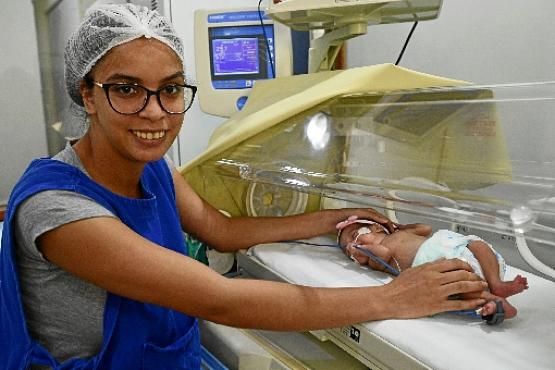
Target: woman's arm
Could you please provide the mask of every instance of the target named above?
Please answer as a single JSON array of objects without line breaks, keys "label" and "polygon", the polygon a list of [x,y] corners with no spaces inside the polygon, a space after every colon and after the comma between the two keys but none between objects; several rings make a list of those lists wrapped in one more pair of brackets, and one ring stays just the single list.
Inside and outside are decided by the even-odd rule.
[{"label": "woman's arm", "polygon": [[230,252],[249,247],[256,244],[306,238],[336,232],[335,225],[352,215],[357,215],[361,218],[369,219],[383,224],[392,231],[394,227],[392,222],[384,216],[371,209],[347,209],[327,210],[286,217],[241,217],[227,218],[198,196],[174,168],[173,176],[176,192],[177,202],[182,224],[184,230],[218,250]]},{"label": "woman's arm", "polygon": [[407,270],[391,283],[383,286],[363,288],[312,288],[295,285],[255,280],[225,278],[198,262],[146,240],[116,219],[100,217],[68,223],[44,234],[38,239],[39,247],[47,259],[78,277],[113,293],[137,300],[167,307],[201,318],[232,326],[278,330],[302,330],[341,326],[358,322],[391,318],[407,318],[424,316],[447,310],[472,309],[484,303],[482,299],[448,300],[449,295],[481,291],[484,286],[465,263],[455,260],[423,265],[415,269]]}]

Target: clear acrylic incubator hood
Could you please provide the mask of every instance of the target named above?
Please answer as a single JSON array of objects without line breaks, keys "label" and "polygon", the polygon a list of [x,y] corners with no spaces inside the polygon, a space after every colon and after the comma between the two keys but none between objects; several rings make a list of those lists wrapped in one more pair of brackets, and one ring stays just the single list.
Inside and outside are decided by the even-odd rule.
[{"label": "clear acrylic incubator hood", "polygon": [[200,195],[215,207],[236,216],[282,216],[327,208],[368,206],[384,213],[398,223],[423,222],[465,233],[492,236],[520,251],[525,261],[543,274],[554,278],[552,264],[538,261],[535,256],[554,256],[555,250],[555,83],[479,86],[416,72],[389,64],[289,77],[257,83],[244,109],[232,117],[215,131],[205,152],[180,169],[181,173]]}]

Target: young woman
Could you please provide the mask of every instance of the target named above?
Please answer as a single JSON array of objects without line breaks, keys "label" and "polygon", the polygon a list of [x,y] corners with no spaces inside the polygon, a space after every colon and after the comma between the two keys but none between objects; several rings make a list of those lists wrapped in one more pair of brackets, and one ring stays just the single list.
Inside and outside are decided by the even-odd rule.
[{"label": "young woman", "polygon": [[1,248],[0,331],[0,369],[22,369],[39,365],[67,369],[186,369],[200,367],[197,317],[232,326],[276,330],[308,330],[390,318],[415,318],[443,311],[467,309],[483,304],[483,299],[449,300],[449,295],[483,290],[483,283],[461,261],[445,261],[407,270],[392,283],[382,287],[325,289],[242,279],[227,279],[185,255],[183,230],[221,251],[234,251],[259,243],[307,237],[334,231],[336,223],[353,214],[393,227],[387,219],[370,209],[334,210],[281,218],[226,218],[199,197],[164,156],[181,128],[186,110],[190,107],[196,88],[187,84],[183,67],[183,46],[173,28],[158,13],[128,5],[101,5],[87,11],[84,21],[68,41],[65,56],[67,90],[73,101],[85,112],[91,126],[82,138],[51,159],[34,160],[14,190],[8,208]]}]

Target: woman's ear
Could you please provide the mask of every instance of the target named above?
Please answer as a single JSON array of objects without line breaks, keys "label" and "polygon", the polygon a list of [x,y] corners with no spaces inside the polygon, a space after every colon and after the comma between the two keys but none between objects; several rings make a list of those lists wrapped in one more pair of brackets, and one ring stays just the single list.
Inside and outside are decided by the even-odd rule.
[{"label": "woman's ear", "polygon": [[84,81],[86,80],[81,80],[79,88],[80,88],[80,93],[82,97],[84,105],[85,110],[89,115],[92,114],[96,113],[94,95],[93,97],[92,88]]}]

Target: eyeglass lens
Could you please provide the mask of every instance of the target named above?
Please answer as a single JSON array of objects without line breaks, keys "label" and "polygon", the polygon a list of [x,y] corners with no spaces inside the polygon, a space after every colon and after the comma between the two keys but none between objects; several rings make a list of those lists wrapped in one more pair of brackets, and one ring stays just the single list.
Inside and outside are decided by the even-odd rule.
[{"label": "eyeglass lens", "polygon": [[[136,113],[142,110],[145,106],[150,95],[147,89],[141,86],[130,84],[115,84],[108,87],[108,97],[113,108],[120,113],[129,114]],[[164,110],[169,113],[182,113],[186,111],[192,103],[193,95],[193,90],[187,86],[175,85],[167,85],[156,91],[157,98],[159,103]]]}]

